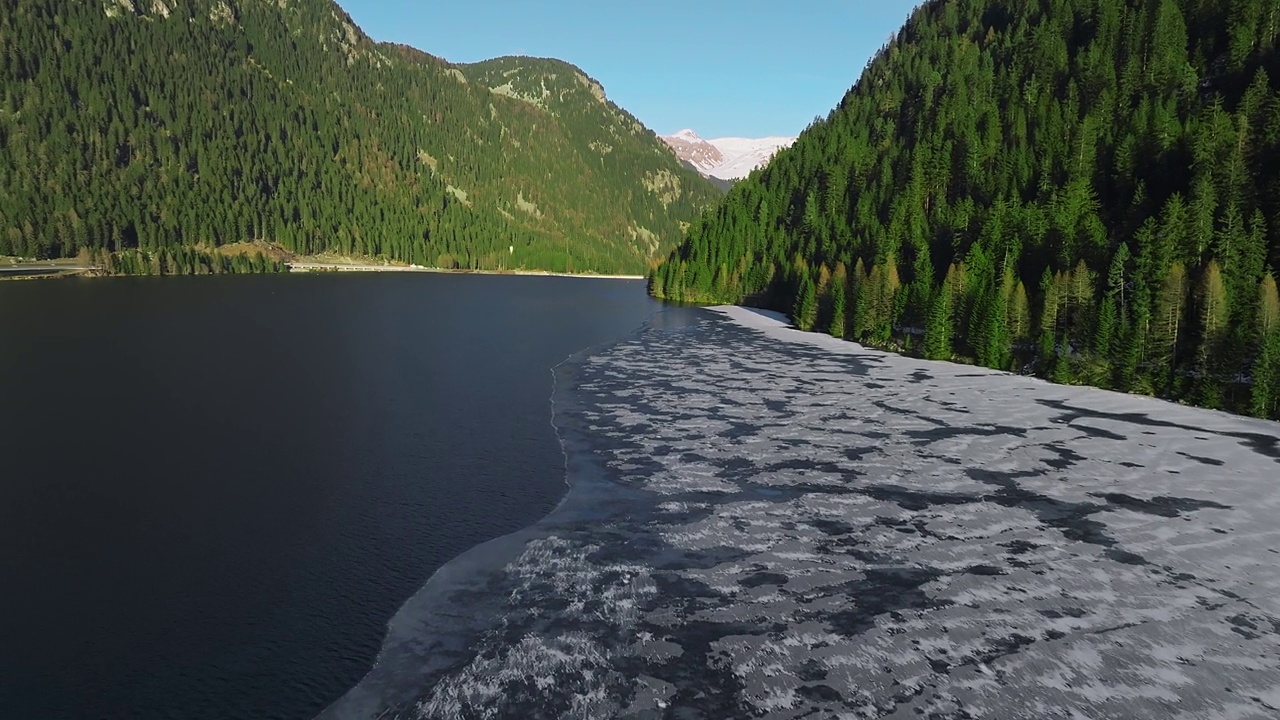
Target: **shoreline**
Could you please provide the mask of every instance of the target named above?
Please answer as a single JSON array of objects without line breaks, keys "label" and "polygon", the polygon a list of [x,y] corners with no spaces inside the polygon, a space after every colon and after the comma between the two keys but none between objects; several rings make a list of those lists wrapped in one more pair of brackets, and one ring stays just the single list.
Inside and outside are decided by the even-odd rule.
[{"label": "shoreline", "polygon": [[[1244,695],[1261,697],[1280,675],[1280,659],[1265,633],[1239,633],[1242,618],[1259,627],[1280,582],[1265,554],[1278,496],[1266,481],[1280,462],[1280,437],[1274,424],[1090,388],[1055,385],[998,371],[904,357],[792,328],[776,313],[722,305],[707,309],[719,319],[667,334],[660,314],[627,339],[577,353],[556,368],[551,414],[566,457],[566,494],[549,515],[521,531],[479,545],[445,564],[396,615],[373,670],[321,718],[456,717],[483,711],[514,717],[549,715],[569,705],[593,717],[654,717],[668,707],[704,719],[820,707],[833,715],[853,704],[883,717],[938,708],[997,708],[1010,716],[1034,715],[1043,702],[1108,718],[1167,711],[1172,696],[1198,714],[1220,714]],[[1253,660],[1225,692],[1211,689],[1242,652]],[[1088,692],[1102,676],[1116,677],[1115,692],[1101,698]],[[1177,652],[1192,658],[1175,676],[1161,674]],[[1112,658],[1109,665],[1071,666],[1073,656]],[[887,675],[912,682],[910,697],[881,679]],[[1187,695],[1189,683],[1208,690]]]},{"label": "shoreline", "polygon": [[[604,518],[622,519],[635,510],[638,493],[610,479],[610,473],[593,454],[589,430],[572,421],[583,412],[577,392],[580,373],[593,355],[663,325],[658,321],[665,311],[661,309],[636,329],[620,338],[576,351],[551,368],[552,381],[548,416],[564,459],[564,493],[547,514],[525,527],[470,547],[436,569],[419,590],[410,596],[388,621],[386,634],[374,662],[363,678],[319,713],[314,720],[367,720],[397,716],[425,701],[423,691],[473,661],[486,634],[502,626],[513,580],[506,575],[536,549],[581,524],[599,522]],[[466,614],[456,613],[459,606],[470,609]]]},{"label": "shoreline", "polygon": [[439,268],[422,266],[386,265],[309,262],[288,262],[289,273],[332,272],[403,272],[449,274],[548,277],[558,277],[627,280],[645,280],[648,276],[640,275],[633,275],[582,273],[571,273],[537,270],[478,270]]},{"label": "shoreline", "polygon": [[[572,273],[538,270],[481,270],[455,269],[405,265],[390,265],[296,261],[284,263],[288,269],[285,273],[234,273],[239,274],[298,274],[335,272],[398,273],[402,272],[444,274],[535,277],[555,277],[618,280],[648,280],[646,275],[600,274],[588,272]],[[153,274],[131,275],[102,273],[99,268],[48,262],[36,263],[22,263],[0,266],[0,281],[46,279],[73,277],[99,278],[120,277],[174,277],[185,276],[180,274]]]}]

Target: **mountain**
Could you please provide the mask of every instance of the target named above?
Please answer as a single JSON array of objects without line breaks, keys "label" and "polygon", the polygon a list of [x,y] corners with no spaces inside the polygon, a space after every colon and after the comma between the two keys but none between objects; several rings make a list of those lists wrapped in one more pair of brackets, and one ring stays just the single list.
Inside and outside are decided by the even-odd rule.
[{"label": "mountain", "polygon": [[685,241],[651,277],[654,295],[691,301],[756,303],[790,312],[799,327],[936,358],[1035,372],[1050,379],[1158,395],[1280,418],[1280,304],[1274,274],[1280,263],[1280,8],[1276,0],[935,0],[921,5],[829,115],[816,123],[764,170],[741,182],[689,232]]},{"label": "mountain", "polygon": [[701,172],[708,174],[713,170],[722,165],[725,160],[724,154],[713,144],[703,139],[692,130],[686,129],[669,136],[662,136],[661,139],[668,144],[680,159],[691,164]]},{"label": "mountain", "polygon": [[724,180],[736,180],[746,177],[754,170],[765,166],[778,151],[791,145],[796,138],[784,137],[772,137],[756,139],[742,138],[724,138],[705,140],[688,128],[661,139],[669,145],[680,159],[689,163],[707,176]]},{"label": "mountain", "polygon": [[702,174],[698,167],[689,161],[681,160],[682,164],[695,172],[697,172],[704,177],[723,192],[727,193],[733,186],[736,180],[723,179]]},{"label": "mountain", "polygon": [[141,255],[161,271],[187,267],[186,256],[251,241],[303,255],[330,252],[448,267],[641,272],[678,242],[689,221],[722,194],[679,162],[652,132],[606,98],[603,88],[578,68],[555,60],[510,59],[460,66],[411,48],[372,41],[330,0],[112,0],[80,4],[51,0],[0,0],[0,164],[0,255],[59,257],[84,252]]}]

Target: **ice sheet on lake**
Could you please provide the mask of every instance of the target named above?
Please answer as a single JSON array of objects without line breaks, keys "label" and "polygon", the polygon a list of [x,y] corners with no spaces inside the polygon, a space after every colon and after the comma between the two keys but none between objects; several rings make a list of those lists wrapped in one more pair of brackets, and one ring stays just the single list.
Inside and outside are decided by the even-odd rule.
[{"label": "ice sheet on lake", "polygon": [[1280,710],[1280,426],[1098,390],[1066,387],[970,367],[906,359],[790,329],[770,315],[730,307],[690,328],[648,331],[560,368],[555,415],[567,452],[573,489],[555,513],[534,528],[468,554],[447,568],[397,618],[377,670],[330,713],[334,717],[456,718],[606,717],[1275,718]]}]

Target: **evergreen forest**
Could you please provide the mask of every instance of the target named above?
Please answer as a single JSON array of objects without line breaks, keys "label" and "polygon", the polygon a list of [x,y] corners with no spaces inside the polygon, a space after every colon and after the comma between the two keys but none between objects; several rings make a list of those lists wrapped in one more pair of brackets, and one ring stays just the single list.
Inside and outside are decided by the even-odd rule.
[{"label": "evergreen forest", "polygon": [[689,223],[723,194],[680,162],[653,133],[607,98],[600,84],[566,62],[511,57],[471,66],[457,66],[408,47],[372,42],[332,0],[0,0],[0,254],[33,258],[86,257],[120,272],[223,272],[279,269],[281,256],[327,254],[454,268],[644,273],[678,242]]},{"label": "evergreen forest", "polygon": [[685,301],[752,304],[788,311],[797,327],[923,356],[1036,374],[1058,382],[1088,384],[1280,419],[1280,75],[1280,0],[932,0],[919,7],[827,117],[816,119],[792,148],[733,188],[721,203],[690,228],[684,243],[650,276],[653,295]]}]

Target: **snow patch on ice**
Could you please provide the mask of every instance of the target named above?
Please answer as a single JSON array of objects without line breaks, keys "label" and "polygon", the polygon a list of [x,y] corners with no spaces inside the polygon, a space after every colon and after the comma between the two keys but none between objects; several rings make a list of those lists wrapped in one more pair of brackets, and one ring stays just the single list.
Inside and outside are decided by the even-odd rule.
[{"label": "snow patch on ice", "polygon": [[[434,622],[476,628],[475,639],[447,670],[424,677],[413,704],[385,701],[386,717],[653,717],[661,708],[683,717],[1086,717],[1090,718],[1271,717],[1280,675],[1280,527],[1280,425],[1097,390],[1059,386],[1009,374],[900,357],[792,328],[778,314],[722,307],[696,327],[644,332],[568,367],[573,399],[556,405],[556,426],[581,442],[566,444],[574,487],[562,508],[530,532],[503,567],[448,594]],[[389,675],[411,683],[420,666],[384,654]],[[435,649],[435,638],[424,634],[415,646]]]}]

